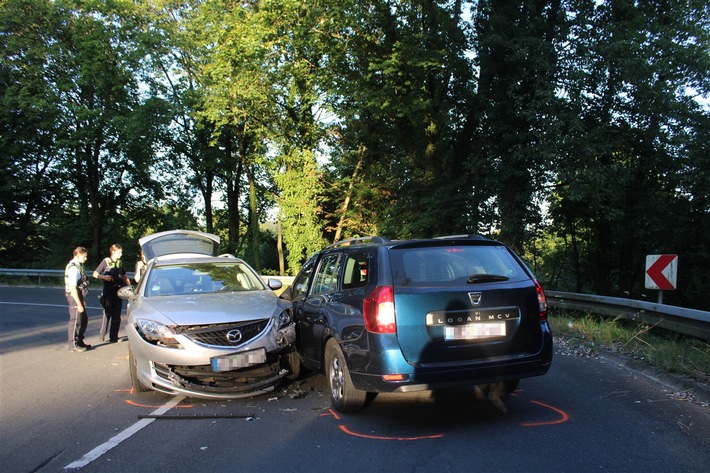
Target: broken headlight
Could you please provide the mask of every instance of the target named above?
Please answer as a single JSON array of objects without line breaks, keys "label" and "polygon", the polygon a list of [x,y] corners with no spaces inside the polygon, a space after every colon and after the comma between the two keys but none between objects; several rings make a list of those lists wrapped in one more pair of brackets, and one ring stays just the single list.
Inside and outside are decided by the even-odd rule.
[{"label": "broken headlight", "polygon": [[293,320],[291,316],[291,312],[288,308],[287,310],[285,310],[280,313],[278,318],[279,322],[279,329],[281,329],[293,323]]},{"label": "broken headlight", "polygon": [[138,332],[143,338],[143,339],[152,344],[172,348],[182,348],[179,342],[174,338],[175,333],[169,326],[153,320],[147,319],[137,319],[135,324]]}]

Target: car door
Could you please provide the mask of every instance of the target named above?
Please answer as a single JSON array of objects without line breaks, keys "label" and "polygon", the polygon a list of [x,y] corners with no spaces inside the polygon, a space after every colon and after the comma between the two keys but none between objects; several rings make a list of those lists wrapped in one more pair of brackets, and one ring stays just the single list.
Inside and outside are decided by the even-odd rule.
[{"label": "car door", "polygon": [[299,326],[301,353],[307,366],[311,366],[316,368],[320,366],[323,341],[327,331],[326,311],[333,294],[338,288],[342,257],[341,251],[324,255],[319,262],[316,269],[313,273],[306,296],[297,307],[297,319]]},{"label": "car door", "polygon": [[[302,330],[303,325],[302,320],[302,306],[307,294],[314,268],[319,256],[317,253],[310,257],[302,267],[291,285],[282,293],[280,297],[290,301],[292,305],[293,316],[296,323],[296,345],[300,354],[303,355],[302,338]],[[313,368],[307,361],[306,364],[309,368]]]}]

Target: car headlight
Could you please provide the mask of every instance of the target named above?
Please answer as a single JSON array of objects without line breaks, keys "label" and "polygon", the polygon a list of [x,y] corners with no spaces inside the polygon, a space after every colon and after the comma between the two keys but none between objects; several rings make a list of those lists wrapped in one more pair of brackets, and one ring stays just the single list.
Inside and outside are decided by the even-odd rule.
[{"label": "car headlight", "polygon": [[147,319],[136,319],[136,329],[143,339],[152,344],[173,348],[182,348],[179,342],[174,338],[175,333],[169,326],[153,320]]},{"label": "car headlight", "polygon": [[293,323],[293,320],[291,316],[291,312],[288,308],[287,310],[285,310],[280,313],[278,318],[279,322],[279,329],[281,329]]}]

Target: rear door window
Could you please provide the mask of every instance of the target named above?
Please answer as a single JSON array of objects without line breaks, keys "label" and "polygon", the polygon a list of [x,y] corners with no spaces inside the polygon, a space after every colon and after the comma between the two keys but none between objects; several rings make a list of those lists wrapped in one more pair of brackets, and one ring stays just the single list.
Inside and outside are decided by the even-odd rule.
[{"label": "rear door window", "polygon": [[368,254],[363,252],[355,252],[357,253],[347,254],[344,265],[343,284],[342,286],[343,290],[355,289],[366,286],[368,281],[369,259]]}]

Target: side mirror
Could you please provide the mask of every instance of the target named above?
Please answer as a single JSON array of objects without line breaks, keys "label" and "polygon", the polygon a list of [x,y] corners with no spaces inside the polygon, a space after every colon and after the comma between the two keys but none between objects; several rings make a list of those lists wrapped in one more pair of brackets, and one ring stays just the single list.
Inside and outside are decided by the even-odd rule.
[{"label": "side mirror", "polygon": [[279,279],[269,278],[267,281],[268,286],[273,290],[277,290],[282,288],[282,283]]},{"label": "side mirror", "polygon": [[122,299],[129,300],[135,300],[137,297],[134,287],[129,285],[130,286],[125,286],[119,289],[117,292],[118,297]]}]

